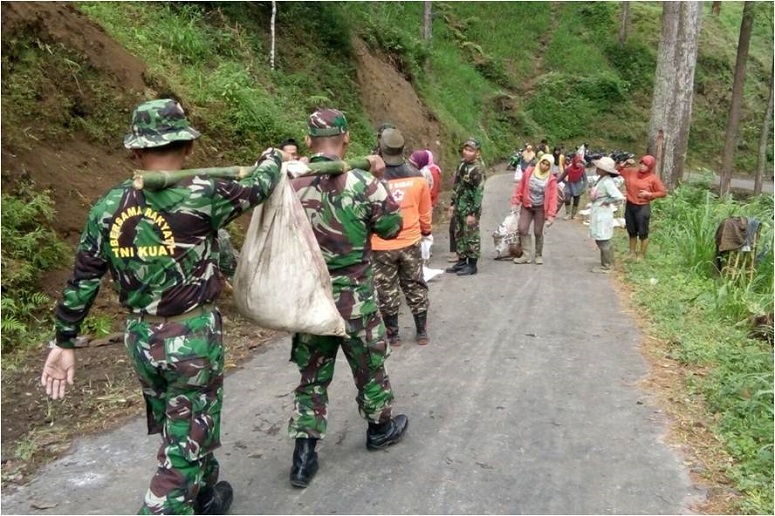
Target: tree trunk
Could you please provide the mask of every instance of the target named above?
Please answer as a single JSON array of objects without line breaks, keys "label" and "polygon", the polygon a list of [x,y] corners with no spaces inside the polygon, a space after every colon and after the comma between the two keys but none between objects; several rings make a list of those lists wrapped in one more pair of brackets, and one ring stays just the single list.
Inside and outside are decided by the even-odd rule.
[{"label": "tree trunk", "polygon": [[761,195],[764,172],[767,164],[767,158],[766,151],[770,135],[770,128],[773,112],[773,75],[775,68],[773,68],[770,75],[769,94],[768,106],[765,115],[759,142],[757,170],[754,183],[754,195]]},{"label": "tree trunk", "polygon": [[724,148],[722,158],[722,164],[720,186],[720,193],[723,195],[729,192],[734,165],[734,156],[737,143],[737,137],[742,108],[745,73],[754,16],[754,1],[745,1],[744,6],[737,50],[735,73],[733,82],[731,103],[727,123]]},{"label": "tree trunk", "polygon": [[660,159],[657,163],[657,171],[669,189],[673,189],[682,180],[687,147],[692,105],[695,67],[698,49],[701,20],[701,3],[697,1],[687,2],[663,2],[662,29],[659,47],[648,139],[648,152],[653,155],[657,154],[657,140],[661,130],[663,139]]},{"label": "tree trunk", "polygon": [[630,1],[623,1],[621,4],[622,13],[621,11],[620,29],[618,39],[619,45],[624,45],[627,39],[628,34],[629,30],[630,16]]},{"label": "tree trunk", "polygon": [[270,62],[270,66],[273,71],[275,68],[275,46],[276,42],[275,33],[276,7],[276,1],[274,0],[272,2],[272,7],[270,27],[271,37]]},{"label": "tree trunk", "polygon": [[432,38],[432,1],[423,1],[423,16],[422,35],[422,39],[429,43]]},{"label": "tree trunk", "polygon": [[712,4],[712,12],[717,18],[720,14],[721,5],[722,1],[713,1]]}]

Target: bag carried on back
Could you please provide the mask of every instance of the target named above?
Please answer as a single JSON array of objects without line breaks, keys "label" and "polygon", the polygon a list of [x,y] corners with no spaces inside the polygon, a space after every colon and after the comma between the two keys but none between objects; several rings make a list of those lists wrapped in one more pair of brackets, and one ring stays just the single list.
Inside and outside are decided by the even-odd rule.
[{"label": "bag carried on back", "polygon": [[331,280],[323,257],[306,214],[288,179],[284,169],[280,181],[269,198],[254,209],[245,241],[243,245],[234,278],[234,300],[241,314],[261,327],[281,331],[340,336],[345,336],[345,323],[337,309],[332,294]]}]

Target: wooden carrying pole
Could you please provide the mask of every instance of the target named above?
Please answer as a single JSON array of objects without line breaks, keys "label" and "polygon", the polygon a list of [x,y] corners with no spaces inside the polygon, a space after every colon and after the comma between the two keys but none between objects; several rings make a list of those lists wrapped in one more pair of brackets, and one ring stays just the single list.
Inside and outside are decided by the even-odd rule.
[{"label": "wooden carrying pole", "polygon": [[[152,191],[160,190],[174,185],[183,180],[197,176],[203,176],[222,179],[238,180],[246,178],[253,174],[257,167],[234,166],[230,167],[223,167],[188,169],[172,171],[154,171],[134,170],[133,187],[138,190],[144,189]],[[303,167],[303,173],[294,174],[298,177],[316,175],[337,175],[355,169],[370,170],[370,162],[365,158],[355,158],[350,160],[317,162],[313,163],[291,162],[286,163],[288,167]]]}]

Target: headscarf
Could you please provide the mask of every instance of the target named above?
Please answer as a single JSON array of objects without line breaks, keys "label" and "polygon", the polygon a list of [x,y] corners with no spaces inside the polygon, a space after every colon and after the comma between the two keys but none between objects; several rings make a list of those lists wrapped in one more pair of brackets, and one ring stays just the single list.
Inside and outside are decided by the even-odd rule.
[{"label": "headscarf", "polygon": [[655,167],[656,161],[654,157],[650,155],[645,155],[639,162],[647,166],[647,171],[643,174],[647,174],[653,171],[654,167]]},{"label": "headscarf", "polygon": [[[534,169],[534,174],[538,177],[542,179],[548,176],[551,172],[551,168],[554,163],[554,158],[552,154],[548,153],[544,153],[539,159]],[[549,169],[544,174],[540,167],[540,163],[545,161],[549,163]]]},{"label": "headscarf", "polygon": [[417,150],[412,153],[409,158],[412,163],[419,169],[421,169],[432,164],[433,164],[433,156],[430,150]]}]

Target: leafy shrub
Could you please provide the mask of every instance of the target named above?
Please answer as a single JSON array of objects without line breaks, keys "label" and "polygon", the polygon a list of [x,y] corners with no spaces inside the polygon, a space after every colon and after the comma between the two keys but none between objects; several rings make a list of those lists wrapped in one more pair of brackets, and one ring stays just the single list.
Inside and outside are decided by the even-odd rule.
[{"label": "leafy shrub", "polygon": [[623,77],[627,77],[633,90],[651,91],[653,87],[654,71],[656,67],[657,57],[653,48],[640,41],[631,38],[623,44],[611,43],[604,48],[606,57],[615,70]]},{"label": "leafy shrub", "polygon": [[52,202],[47,192],[34,192],[32,184],[23,184],[15,196],[2,193],[2,217],[2,351],[7,351],[24,340],[30,325],[40,321],[36,317],[42,308],[49,303],[50,299],[42,293],[35,291],[35,283],[38,278],[39,273],[62,265],[67,255],[67,248],[59,239],[49,225],[55,214]]}]

